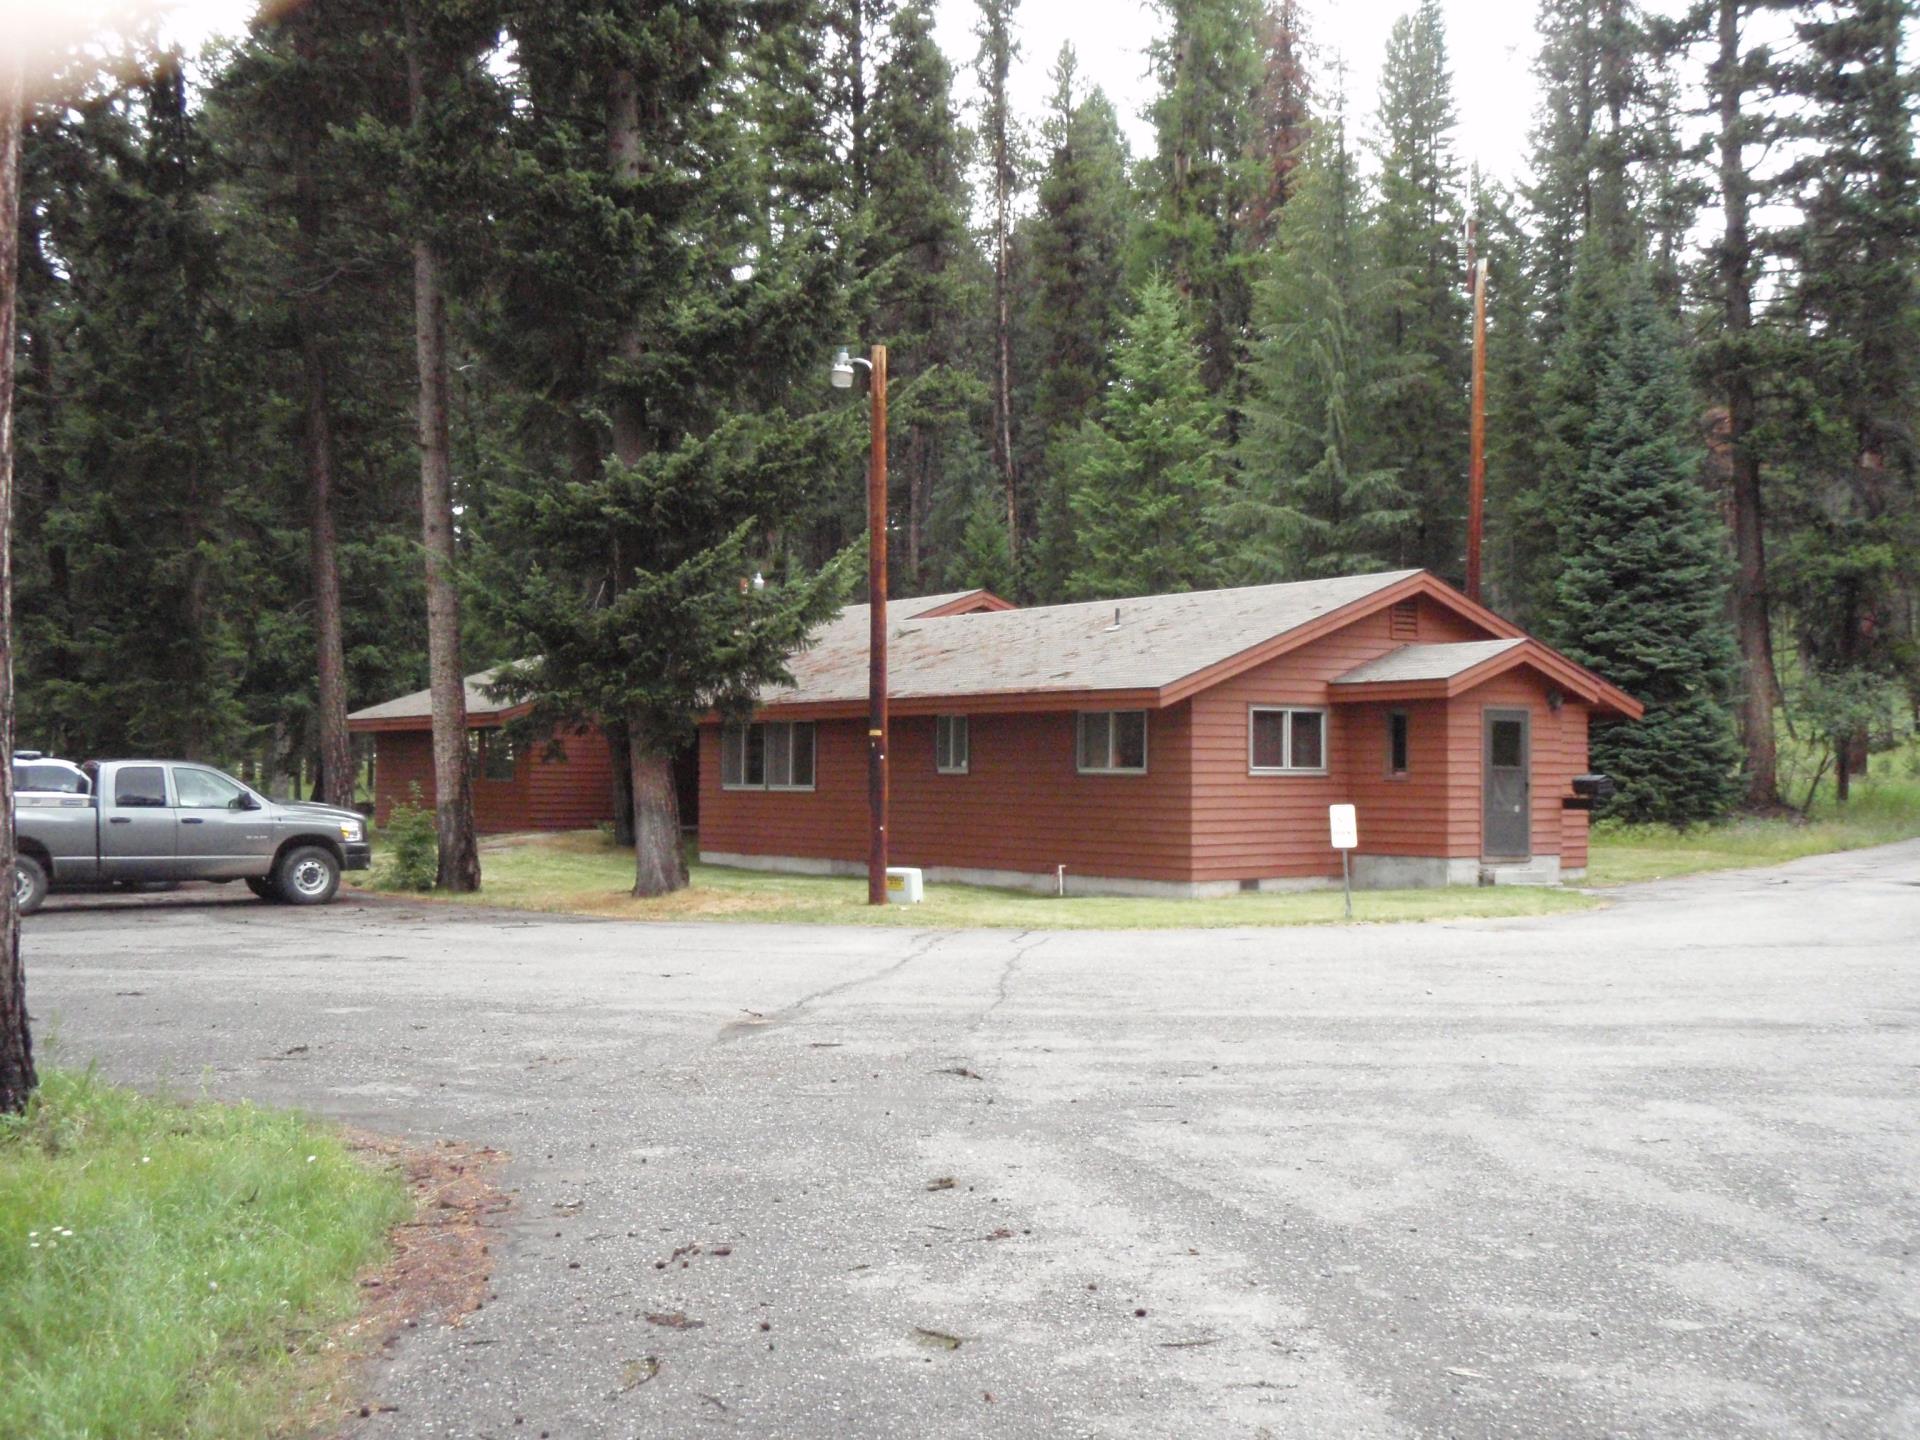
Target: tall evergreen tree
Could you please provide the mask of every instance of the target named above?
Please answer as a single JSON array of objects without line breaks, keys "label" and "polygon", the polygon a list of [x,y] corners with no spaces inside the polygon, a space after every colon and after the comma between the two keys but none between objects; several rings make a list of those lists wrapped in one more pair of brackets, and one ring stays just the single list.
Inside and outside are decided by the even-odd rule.
[{"label": "tall evergreen tree", "polygon": [[1052,73],[1055,85],[1043,134],[1047,155],[1037,194],[1037,212],[1030,226],[1031,286],[1025,310],[1031,332],[1031,361],[1023,388],[1026,464],[1042,477],[1036,504],[1035,541],[1024,570],[1033,596],[1049,602],[1063,598],[1073,562],[1070,461],[1065,452],[1096,405],[1108,375],[1110,354],[1121,312],[1127,210],[1126,145],[1112,106],[1098,89],[1082,95],[1076,88],[1076,56],[1064,45]]},{"label": "tall evergreen tree", "polygon": [[1396,289],[1381,318],[1384,349],[1397,375],[1394,402],[1383,418],[1383,434],[1417,516],[1398,558],[1445,575],[1458,576],[1463,554],[1469,353],[1460,246],[1464,222],[1459,199],[1461,173],[1453,149],[1456,118],[1439,0],[1424,0],[1417,12],[1395,23],[1381,76],[1378,151],[1380,171],[1376,216],[1379,261]]},{"label": "tall evergreen tree", "polygon": [[770,528],[816,504],[851,428],[832,417],[791,420],[776,403],[803,376],[810,398],[818,379],[820,323],[836,302],[823,296],[813,246],[755,251],[766,235],[750,189],[754,166],[740,109],[749,91],[726,83],[745,13],[729,0],[711,0],[638,16],[629,7],[528,0],[510,15],[530,91],[509,132],[513,153],[497,234],[507,296],[546,329],[532,355],[582,385],[566,421],[595,463],[571,462],[557,475],[535,455],[491,516],[492,608],[519,654],[538,657],[517,666],[503,687],[554,720],[618,719],[625,727],[634,806],[636,894],[658,894],[686,883],[671,763],[710,707],[737,713],[782,672],[786,656],[841,602],[848,561],[811,575],[794,568],[759,592],[743,584],[768,558],[762,548]]},{"label": "tall evergreen tree", "polygon": [[[1632,262],[1624,272],[1597,238],[1584,247],[1575,278],[1577,295],[1557,363],[1590,366],[1595,396],[1567,503],[1583,522],[1568,538],[1566,559],[1557,581],[1550,631],[1558,647],[1647,704],[1643,721],[1601,728],[1591,742],[1594,767],[1617,778],[1619,790],[1609,812],[1631,820],[1685,824],[1722,815],[1738,794],[1738,751],[1729,704],[1735,654],[1727,608],[1727,575],[1720,528],[1687,442],[1692,420],[1676,331],[1664,312],[1645,262]],[[1610,303],[1583,303],[1599,293]]]},{"label": "tall evergreen tree", "polygon": [[1228,514],[1236,551],[1231,573],[1244,584],[1387,569],[1414,523],[1407,496],[1382,444],[1380,416],[1392,405],[1390,377],[1383,372],[1378,316],[1385,297],[1373,256],[1362,185],[1346,140],[1344,115],[1338,107],[1317,127],[1292,198],[1280,217],[1270,270],[1255,296],[1260,336],[1248,389],[1248,419],[1236,452],[1243,490]]},{"label": "tall evergreen tree", "polygon": [[1264,75],[1255,106],[1255,126],[1252,144],[1257,167],[1245,230],[1244,247],[1258,255],[1272,243],[1280,213],[1295,191],[1295,172],[1305,159],[1312,126],[1313,85],[1307,58],[1308,41],[1304,9],[1299,0],[1281,0],[1268,6],[1260,20]]},{"label": "tall evergreen tree", "polygon": [[1080,561],[1069,582],[1074,597],[1088,599],[1201,589],[1216,581],[1219,549],[1215,535],[1224,461],[1219,404],[1207,385],[1185,305],[1170,284],[1155,279],[1138,291],[1136,311],[1124,321],[1114,360],[1115,376],[1097,415],[1083,430],[1072,498]]},{"label": "tall evergreen tree", "polygon": [[[1804,217],[1785,245],[1797,272],[1791,300],[1805,340],[1796,373],[1812,402],[1801,418],[1798,449],[1804,470],[1789,517],[1797,534],[1782,567],[1794,597],[1808,667],[1840,685],[1865,676],[1904,683],[1911,695],[1920,695],[1920,642],[1912,617],[1920,587],[1920,450],[1913,419],[1920,402],[1920,165],[1913,154],[1912,115],[1917,79],[1901,48],[1916,11],[1909,0],[1853,0],[1798,24],[1799,56],[1783,70],[1784,89],[1799,105],[1795,136],[1804,152],[1783,178],[1798,196]],[[1850,775],[1866,764],[1864,727],[1850,721],[1837,772],[1839,798],[1847,799]]]},{"label": "tall evergreen tree", "polygon": [[982,157],[989,180],[993,277],[993,418],[992,451],[1004,496],[1009,551],[1017,562],[1021,546],[1022,518],[1014,434],[1012,275],[1013,206],[1025,167],[1019,123],[1014,115],[1008,87],[1012,63],[1020,50],[1013,36],[1019,0],[975,0],[980,13],[976,33],[980,46],[975,65],[983,92]]},{"label": "tall evergreen tree", "polygon": [[869,187],[865,246],[859,259],[864,334],[888,346],[895,388],[892,400],[892,475],[904,489],[904,552],[890,572],[919,589],[939,569],[928,549],[928,528],[940,490],[956,476],[958,439],[990,392],[975,361],[984,278],[968,230],[967,145],[951,104],[952,69],[934,39],[932,11],[922,0],[900,6],[889,26],[868,109]]},{"label": "tall evergreen tree", "polygon": [[1154,0],[1167,28],[1149,52],[1160,90],[1151,108],[1157,147],[1148,168],[1146,214],[1138,241],[1139,271],[1163,270],[1194,311],[1206,383],[1225,394],[1235,379],[1245,349],[1252,298],[1241,227],[1263,189],[1256,143],[1259,132],[1256,107],[1264,70],[1259,44],[1261,10],[1256,0]]}]

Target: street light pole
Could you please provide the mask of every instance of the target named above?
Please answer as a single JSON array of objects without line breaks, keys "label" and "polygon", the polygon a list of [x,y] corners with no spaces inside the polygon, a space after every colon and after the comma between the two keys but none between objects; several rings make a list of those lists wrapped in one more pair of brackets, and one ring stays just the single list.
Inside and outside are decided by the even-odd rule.
[{"label": "street light pole", "polygon": [[887,353],[884,345],[873,345],[870,358],[871,448],[868,482],[870,650],[869,701],[869,788],[870,832],[868,876],[870,906],[887,904],[888,832],[888,791],[887,746],[889,730],[886,609],[887,599]]}]

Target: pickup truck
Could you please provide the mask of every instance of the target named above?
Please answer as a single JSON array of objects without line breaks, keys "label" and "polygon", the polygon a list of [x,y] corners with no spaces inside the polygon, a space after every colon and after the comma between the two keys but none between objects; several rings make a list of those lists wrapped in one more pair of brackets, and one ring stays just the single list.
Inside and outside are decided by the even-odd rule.
[{"label": "pickup truck", "polygon": [[36,911],[51,886],[87,887],[125,883],[242,880],[262,899],[302,905],[326,903],[335,897],[342,871],[368,868],[372,860],[364,818],[354,811],[311,803],[271,801],[232,776],[198,763],[165,760],[118,760],[87,763],[91,793],[22,789],[14,799],[17,850],[15,893],[21,914]]}]

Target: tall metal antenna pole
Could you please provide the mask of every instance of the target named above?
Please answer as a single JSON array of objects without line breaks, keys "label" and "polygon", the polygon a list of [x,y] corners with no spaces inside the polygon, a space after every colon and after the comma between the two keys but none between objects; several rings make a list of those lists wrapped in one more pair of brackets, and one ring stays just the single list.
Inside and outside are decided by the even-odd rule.
[{"label": "tall metal antenna pole", "polygon": [[1481,598],[1485,461],[1485,373],[1487,260],[1481,256],[1473,264],[1473,308],[1472,387],[1470,431],[1470,462],[1466,572],[1466,595],[1477,603]]}]

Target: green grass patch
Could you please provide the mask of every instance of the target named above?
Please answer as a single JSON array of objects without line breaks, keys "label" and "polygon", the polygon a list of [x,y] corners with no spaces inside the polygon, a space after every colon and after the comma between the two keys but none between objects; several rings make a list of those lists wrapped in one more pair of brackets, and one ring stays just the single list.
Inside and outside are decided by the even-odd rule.
[{"label": "green grass patch", "polygon": [[356,1271],[384,1253],[385,1234],[410,1208],[402,1179],[367,1169],[332,1135],[297,1116],[242,1105],[174,1104],[108,1085],[90,1073],[50,1070],[25,1116],[0,1120],[0,1435],[49,1440],[137,1440],[141,1437],[256,1440],[299,1420],[324,1330],[357,1308]]},{"label": "green grass patch", "polygon": [[[1341,923],[1344,917],[1339,890],[1239,895],[1207,900],[1045,896],[1021,891],[943,883],[929,886],[921,906],[868,906],[866,879],[780,875],[692,863],[688,889],[649,900],[632,897],[633,857],[595,831],[562,834],[489,839],[482,846],[483,891],[456,901],[557,913],[581,913],[625,919],[884,925],[919,928],[1104,929],[1207,928]],[[1354,920],[1371,922],[1541,915],[1585,908],[1597,902],[1575,893],[1541,888],[1497,887],[1354,892]],[[367,883],[380,885],[378,862]]]},{"label": "green grass patch", "polygon": [[1624,826],[1605,821],[1595,827],[1590,848],[1589,885],[1604,886],[1688,875],[1712,870],[1770,865],[1817,854],[1845,851],[1920,837],[1920,779],[1911,774],[1904,756],[1875,756],[1876,772],[1856,782],[1852,799],[1842,808],[1827,798],[1816,804],[1809,817],[1741,818],[1680,831],[1661,826]]}]

